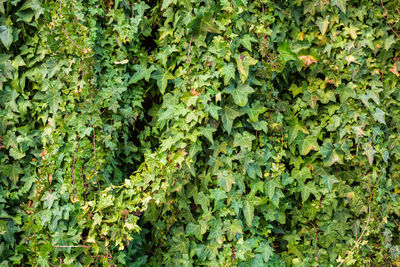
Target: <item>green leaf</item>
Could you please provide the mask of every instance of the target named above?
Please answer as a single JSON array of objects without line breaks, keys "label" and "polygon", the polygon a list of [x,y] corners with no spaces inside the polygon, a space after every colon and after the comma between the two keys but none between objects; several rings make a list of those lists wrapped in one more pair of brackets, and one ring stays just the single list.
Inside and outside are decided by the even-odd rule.
[{"label": "green leaf", "polygon": [[348,84],[341,84],[337,89],[337,91],[340,97],[340,102],[343,103],[349,98],[356,98],[356,94],[355,87],[356,87],[354,83],[350,83]]},{"label": "green leaf", "polygon": [[317,191],[315,184],[313,181],[309,181],[305,186],[305,184],[301,184],[299,185],[299,189],[301,193],[302,200],[303,204],[309,197],[311,193],[315,195]]},{"label": "green leaf", "polygon": [[102,217],[98,214],[100,213],[96,213],[93,217],[93,227],[97,225],[101,226],[99,225],[101,225]]},{"label": "green leaf", "polygon": [[172,4],[176,4],[176,1],[178,0],[163,0],[163,1],[162,5],[161,10],[163,10],[167,8],[168,8],[168,6]]},{"label": "green leaf", "polygon": [[210,203],[209,196],[207,196],[203,193],[205,192],[199,192],[198,196],[194,198],[196,204],[201,205],[202,208],[204,212],[207,212],[210,205]]},{"label": "green leaf", "polygon": [[243,208],[243,212],[246,222],[248,226],[248,227],[252,227],[251,226],[254,216],[254,206],[250,201],[246,200],[244,202]]},{"label": "green leaf", "polygon": [[290,92],[291,90],[293,97],[294,97],[301,93],[303,93],[303,91],[302,87],[298,87],[295,83],[292,83],[289,89]]},{"label": "green leaf", "polygon": [[230,192],[232,188],[232,184],[236,183],[235,182],[235,179],[232,173],[226,170],[224,170],[217,173],[218,185],[222,187],[226,192]]},{"label": "green leaf", "polygon": [[168,83],[168,80],[170,80],[174,78],[172,74],[171,75],[168,71],[164,71],[161,75],[161,73],[156,74],[158,75],[157,84],[160,90],[161,94],[164,94]]},{"label": "green leaf", "polygon": [[58,197],[57,193],[46,191],[47,192],[43,195],[42,200],[44,203],[44,207],[48,209],[49,210],[51,209],[54,203],[54,201],[58,199]]},{"label": "green leaf", "polygon": [[271,201],[273,198],[275,193],[275,189],[278,188],[282,188],[281,182],[280,182],[279,178],[269,179],[265,184],[265,191]]},{"label": "green leaf", "polygon": [[188,24],[187,27],[193,30],[193,33],[194,37],[198,39],[198,38],[202,36],[206,36],[207,32],[216,33],[216,34],[220,33],[220,31],[217,26],[213,17],[215,17],[214,16],[212,12],[207,12],[207,13],[199,15]]},{"label": "green leaf", "polygon": [[13,30],[11,26],[0,25],[0,39],[5,47],[6,47],[8,50],[13,41]]},{"label": "green leaf", "polygon": [[312,178],[311,172],[310,172],[309,168],[305,167],[304,166],[301,170],[295,169],[292,172],[291,176],[299,182],[304,184],[306,180]]},{"label": "green leaf", "polygon": [[384,47],[387,52],[391,47],[394,43],[395,44],[398,39],[397,38],[396,40],[394,35],[391,35],[387,37],[384,40]]},{"label": "green leaf", "polygon": [[17,183],[19,179],[19,175],[24,173],[24,172],[18,163],[13,163],[13,165],[6,165],[3,170],[3,174],[7,177],[9,177],[11,181],[15,184]]},{"label": "green leaf", "polygon": [[375,120],[381,123],[386,124],[385,121],[385,112],[379,108],[376,108],[374,113],[373,116]]},{"label": "green leaf", "polygon": [[212,145],[214,142],[213,135],[212,135],[216,130],[215,128],[207,127],[201,127],[200,131],[201,135],[205,136],[211,143]]},{"label": "green leaf", "polygon": [[244,131],[243,134],[239,133],[235,133],[234,136],[234,140],[233,145],[234,147],[241,146],[239,147],[243,150],[247,148],[250,151],[252,147],[252,141],[255,140],[255,136],[250,133],[246,131]]},{"label": "green leaf", "polygon": [[200,241],[202,241],[201,226],[197,224],[190,222],[186,227],[186,236],[194,236]]},{"label": "green leaf", "polygon": [[332,185],[338,182],[339,180],[333,175],[323,175],[322,178],[322,183],[324,183],[327,187],[329,191],[332,191]]},{"label": "green leaf", "polygon": [[230,63],[224,65],[222,69],[221,68],[221,73],[223,76],[225,86],[226,84],[227,86],[230,82],[230,81],[235,79],[235,75],[236,71],[233,63],[230,62]]},{"label": "green leaf", "polygon": [[231,132],[231,131],[234,119],[244,114],[238,110],[235,106],[228,104],[224,106],[223,110],[222,121],[225,130],[229,135]]},{"label": "green leaf", "polygon": [[257,40],[256,39],[248,34],[247,34],[243,36],[239,39],[239,43],[244,46],[247,50],[252,51],[251,42],[255,42],[256,44]]},{"label": "green leaf", "polygon": [[324,163],[326,166],[330,166],[334,164],[334,163],[338,163],[342,164],[343,162],[343,154],[333,147],[332,143],[330,143],[328,142],[323,145],[319,152],[323,157],[324,161]]},{"label": "green leaf", "polygon": [[364,149],[364,153],[367,157],[368,161],[372,166],[374,159],[374,155],[376,152],[374,148],[370,144],[366,144],[365,148]]},{"label": "green leaf", "polygon": [[25,157],[26,154],[25,153],[21,153],[21,152],[14,148],[11,148],[9,152],[10,153],[10,157],[11,155],[15,160],[19,160]]},{"label": "green leaf", "polygon": [[329,14],[328,16],[324,16],[324,18],[320,17],[317,18],[316,24],[319,28],[322,35],[325,35],[326,32],[329,24]]},{"label": "green leaf", "polygon": [[245,52],[235,57],[237,65],[238,70],[240,75],[240,78],[243,84],[244,84],[247,79],[249,72],[249,67],[255,65],[258,61],[250,56],[247,52]]},{"label": "green leaf", "polygon": [[270,258],[274,255],[274,250],[270,245],[269,243],[264,241],[265,242],[260,243],[257,248],[256,251],[260,253],[261,253],[263,259],[265,263],[269,262]]},{"label": "green leaf", "polygon": [[339,8],[343,13],[346,13],[346,0],[332,0],[331,2],[331,6],[335,6]]},{"label": "green leaf", "polygon": [[219,188],[215,188],[217,189],[211,189],[210,192],[211,199],[212,197],[215,201],[216,202],[220,200],[226,199],[227,197],[226,193],[222,190]]},{"label": "green leaf", "polygon": [[243,232],[242,227],[239,220],[235,219],[234,219],[231,224],[229,228],[228,229],[227,236],[229,241],[233,240],[236,235],[238,234],[242,234]]},{"label": "green leaf", "polygon": [[259,115],[263,114],[264,112],[268,110],[259,100],[256,101],[250,105],[248,103],[244,108],[240,109],[248,115],[251,122],[257,122],[259,117]]},{"label": "green leaf", "polygon": [[241,107],[243,107],[247,104],[248,100],[248,95],[253,93],[255,92],[253,88],[249,85],[247,83],[245,84],[241,84],[231,93],[233,97],[235,104],[236,104]]},{"label": "green leaf", "polygon": [[304,134],[300,134],[302,135],[299,135],[296,142],[298,146],[300,154],[303,155],[307,155],[311,150],[318,151],[319,151],[320,148],[317,141],[317,138],[313,136],[307,136],[306,138]]},{"label": "green leaf", "polygon": [[288,42],[283,42],[278,45],[278,49],[277,49],[279,53],[284,64],[289,61],[292,60],[298,60],[298,58],[296,54],[292,52],[292,51],[289,46]]}]

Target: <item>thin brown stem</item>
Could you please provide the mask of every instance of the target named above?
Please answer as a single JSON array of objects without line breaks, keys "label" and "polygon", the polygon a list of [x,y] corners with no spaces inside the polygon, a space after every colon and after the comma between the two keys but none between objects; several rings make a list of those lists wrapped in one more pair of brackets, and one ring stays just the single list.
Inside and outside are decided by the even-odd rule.
[{"label": "thin brown stem", "polygon": [[[356,238],[354,246],[350,249],[350,252],[354,251],[356,247],[361,240],[364,235],[367,228],[368,228],[371,216],[372,196],[373,198],[373,189],[371,189],[371,193],[369,198],[368,209],[368,215],[366,224],[363,229],[363,230],[358,238]],[[347,255],[343,260],[337,267],[339,267],[345,262],[348,257],[349,254],[347,254]]]},{"label": "thin brown stem", "polygon": [[279,10],[278,9],[279,12],[284,14],[287,15],[291,15],[289,13]]},{"label": "thin brown stem", "polygon": [[391,24],[392,23],[390,23],[387,21],[388,17],[388,12],[383,3],[383,0],[379,1],[381,2],[381,5],[382,7],[386,13],[386,16],[384,13],[384,17],[387,22],[388,25],[394,34],[400,39],[400,37],[398,33],[394,30]]},{"label": "thin brown stem", "polygon": [[75,175],[75,169],[76,161],[79,145],[79,139],[78,141],[75,152],[73,160],[73,163],[71,173],[71,178],[73,186],[74,194],[75,200],[77,196],[76,194],[75,181],[74,177]]},{"label": "thin brown stem", "polygon": [[[95,166],[94,168],[96,172],[97,164],[97,152],[95,140],[96,140],[95,130],[94,123],[92,123],[93,133],[93,141],[94,153]],[[97,175],[96,175],[98,187],[99,193],[101,193],[101,188],[99,180]],[[91,94],[90,102],[90,106],[92,107],[93,101],[93,97]]]},{"label": "thin brown stem", "polygon": [[190,63],[191,63],[190,55],[191,51],[191,45],[193,41],[193,35],[192,33],[190,40],[189,45],[187,59],[188,57],[187,62]]},{"label": "thin brown stem", "polygon": [[90,248],[89,246],[81,245],[55,245],[52,247],[57,248]]},{"label": "thin brown stem", "polygon": [[315,254],[315,258],[318,265],[318,251],[317,247],[318,235],[318,229],[316,225],[314,225],[311,221],[310,223],[314,228],[316,232],[315,233],[314,246]]}]

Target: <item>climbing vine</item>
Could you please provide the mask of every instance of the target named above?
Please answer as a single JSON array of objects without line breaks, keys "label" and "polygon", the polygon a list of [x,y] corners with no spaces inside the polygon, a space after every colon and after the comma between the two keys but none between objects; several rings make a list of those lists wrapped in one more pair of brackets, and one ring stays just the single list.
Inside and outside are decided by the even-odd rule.
[{"label": "climbing vine", "polygon": [[397,266],[400,262],[399,232],[400,144],[400,90],[399,86],[400,14],[398,1],[306,0],[287,1],[209,0],[198,1],[74,0],[0,0],[0,263],[5,266],[23,265],[42,266],[202,266]]}]

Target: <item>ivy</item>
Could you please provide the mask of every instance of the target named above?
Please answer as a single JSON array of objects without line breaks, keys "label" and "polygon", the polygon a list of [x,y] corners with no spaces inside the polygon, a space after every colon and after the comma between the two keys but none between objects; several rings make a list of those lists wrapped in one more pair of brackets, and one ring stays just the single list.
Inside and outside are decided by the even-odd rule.
[{"label": "ivy", "polygon": [[330,266],[397,265],[400,257],[399,238],[400,139],[398,135],[400,122],[399,65],[400,26],[396,1],[309,0],[285,1],[199,1],[80,1],[0,0],[0,261],[2,265],[63,266],[119,265],[138,266]]}]

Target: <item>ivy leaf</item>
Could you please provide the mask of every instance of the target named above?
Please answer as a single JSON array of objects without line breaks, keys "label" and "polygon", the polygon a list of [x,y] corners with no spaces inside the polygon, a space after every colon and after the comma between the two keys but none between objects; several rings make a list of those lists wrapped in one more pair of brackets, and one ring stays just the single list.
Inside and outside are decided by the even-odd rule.
[{"label": "ivy leaf", "polygon": [[217,189],[212,189],[210,190],[210,194],[211,198],[213,198],[217,203],[220,200],[226,199],[227,197],[226,193],[222,190],[219,188],[215,188]]},{"label": "ivy leaf", "polygon": [[195,203],[201,206],[204,212],[207,212],[210,205],[210,203],[209,196],[207,196],[203,193],[205,192],[199,192],[197,196],[198,197],[194,197]]},{"label": "ivy leaf", "polygon": [[297,142],[296,142],[298,146],[300,154],[304,156],[305,155],[307,155],[311,150],[318,151],[319,151],[320,148],[317,141],[317,138],[313,136],[307,136],[306,138],[304,134],[300,134],[297,139]]},{"label": "ivy leaf", "polygon": [[102,217],[98,214],[100,213],[96,213],[93,217],[93,226],[99,225],[99,226],[101,225]]},{"label": "ivy leaf", "polygon": [[313,181],[310,181],[306,184],[301,184],[299,185],[299,189],[301,193],[302,200],[303,204],[309,197],[311,193],[315,195],[317,191],[315,184]]},{"label": "ivy leaf", "polygon": [[319,17],[317,19],[316,24],[319,28],[322,35],[325,35],[326,32],[329,24],[329,17],[330,19],[329,15],[323,18]]},{"label": "ivy leaf", "polygon": [[381,108],[376,108],[374,113],[373,116],[375,120],[381,123],[386,124],[385,121],[385,112],[380,109]]},{"label": "ivy leaf", "polygon": [[276,178],[268,180],[265,184],[265,191],[267,194],[270,200],[272,200],[274,196],[276,187],[277,188],[282,188],[282,186],[279,179],[277,178]]},{"label": "ivy leaf", "polygon": [[0,25],[0,39],[5,47],[6,47],[8,50],[13,41],[13,30],[11,26]]},{"label": "ivy leaf", "polygon": [[371,146],[373,145],[367,144],[364,149],[364,153],[367,157],[368,161],[372,166],[374,159],[374,155],[376,152],[374,148]]},{"label": "ivy leaf", "polygon": [[222,121],[225,130],[229,135],[231,132],[231,131],[234,119],[244,114],[238,110],[235,106],[228,104],[224,106],[223,110]]},{"label": "ivy leaf", "polygon": [[42,198],[42,201],[44,201],[44,207],[48,209],[49,211],[52,208],[54,201],[58,199],[57,193],[46,191],[46,192]]},{"label": "ivy leaf", "polygon": [[248,53],[249,52],[245,52],[241,54],[236,56],[236,60],[237,66],[240,76],[240,78],[243,84],[244,84],[247,79],[249,71],[249,67],[255,65],[258,61],[250,56]]},{"label": "ivy leaf", "polygon": [[19,160],[25,157],[26,154],[25,153],[21,153],[19,150],[12,147],[9,152],[10,156],[12,156],[15,160]]},{"label": "ivy leaf", "polygon": [[260,243],[257,248],[256,251],[260,253],[261,253],[263,259],[265,263],[269,262],[270,259],[273,254],[274,256],[274,250],[270,245],[269,243],[264,241],[265,242]]},{"label": "ivy leaf", "polygon": [[333,147],[332,143],[325,143],[322,147],[319,152],[323,157],[324,159],[324,163],[326,166],[330,166],[337,162],[338,163],[342,164],[343,153],[339,152],[338,150]]},{"label": "ivy leaf", "polygon": [[289,61],[292,60],[298,60],[298,58],[296,54],[292,52],[292,51],[290,48],[288,43],[287,42],[283,42],[279,44],[277,49],[279,53],[284,64]]},{"label": "ivy leaf", "polygon": [[305,66],[305,68],[306,68],[312,64],[318,62],[312,55],[305,55],[301,56],[298,56],[299,59],[302,60]]},{"label": "ivy leaf", "polygon": [[293,97],[294,97],[299,94],[302,93],[303,93],[303,91],[302,87],[298,87],[295,83],[292,83],[289,89],[290,92],[291,90]]},{"label": "ivy leaf", "polygon": [[330,192],[332,191],[332,185],[338,182],[339,180],[333,175],[323,175],[322,178],[322,183],[324,183],[327,187]]},{"label": "ivy leaf", "polygon": [[248,34],[244,35],[244,36],[240,38],[239,43],[243,45],[247,50],[252,51],[251,42],[257,42],[257,40],[253,37]]},{"label": "ivy leaf", "polygon": [[221,107],[218,106],[211,102],[209,105],[206,105],[206,110],[211,116],[213,118],[216,120],[218,120],[218,111],[221,110]]},{"label": "ivy leaf", "polygon": [[243,206],[243,213],[248,226],[248,227],[252,227],[251,226],[254,216],[254,206],[250,201],[246,200],[245,199]]},{"label": "ivy leaf", "polygon": [[218,185],[222,187],[226,192],[230,192],[232,188],[232,184],[235,183],[235,179],[232,173],[226,170],[224,170],[217,173],[218,183]]},{"label": "ivy leaf", "polygon": [[18,163],[13,163],[13,165],[6,165],[3,170],[3,174],[7,177],[9,177],[11,181],[15,184],[17,183],[19,179],[19,175],[24,173],[24,172]]},{"label": "ivy leaf", "polygon": [[388,51],[392,45],[396,43],[397,39],[395,39],[394,35],[389,35],[391,36],[386,37],[384,41],[384,47],[386,51]]},{"label": "ivy leaf", "polygon": [[332,0],[331,2],[331,6],[336,6],[344,13],[346,13],[346,0]]},{"label": "ivy leaf", "polygon": [[234,219],[231,224],[229,228],[228,229],[227,236],[229,241],[233,240],[234,237],[238,234],[242,234],[243,232],[242,227],[239,220],[235,219]]},{"label": "ivy leaf", "polygon": [[215,143],[212,141],[214,141],[212,133],[213,134],[216,130],[217,129],[210,127],[202,127],[200,130],[201,135],[205,136],[210,142],[211,144]]},{"label": "ivy leaf", "polygon": [[262,114],[266,111],[268,110],[259,100],[256,101],[250,105],[248,103],[244,108],[240,109],[248,115],[251,122],[257,122],[260,114]]},{"label": "ivy leaf", "polygon": [[252,147],[252,141],[255,140],[255,136],[250,133],[246,131],[244,131],[243,134],[239,133],[235,133],[234,135],[234,139],[233,146],[235,147],[240,146],[240,147],[242,150],[247,148],[250,151]]},{"label": "ivy leaf", "polygon": [[236,104],[241,107],[243,107],[247,104],[248,100],[248,95],[253,93],[255,92],[253,88],[251,86],[246,83],[247,84],[241,84],[231,93],[235,103]]},{"label": "ivy leaf", "polygon": [[161,10],[163,10],[167,8],[168,8],[168,6],[172,4],[176,4],[176,1],[178,0],[163,0],[163,1],[162,5]]},{"label": "ivy leaf", "polygon": [[187,27],[192,29],[194,37],[199,38],[200,36],[204,36],[208,33],[206,32],[216,33],[220,33],[220,31],[217,26],[213,18],[213,13],[211,12],[206,12],[208,13],[198,15],[198,16],[187,25]]},{"label": "ivy leaf", "polygon": [[230,63],[224,65],[224,66],[221,70],[222,76],[223,74],[224,84],[227,85],[231,82],[230,81],[235,79],[235,73],[236,71],[233,63],[230,62]]},{"label": "ivy leaf", "polygon": [[311,172],[310,172],[309,168],[305,167],[304,166],[301,170],[295,169],[292,172],[291,176],[296,179],[299,183],[303,183],[304,184],[306,180],[312,178]]},{"label": "ivy leaf", "polygon": [[190,222],[186,227],[186,236],[194,236],[200,241],[202,241],[201,226],[197,224]]},{"label": "ivy leaf", "polygon": [[155,75],[155,76],[157,80],[157,84],[160,90],[161,94],[164,94],[168,83],[168,80],[170,80],[174,78],[172,74],[171,74],[167,71],[165,71],[162,73],[158,71]]},{"label": "ivy leaf", "polygon": [[336,91],[337,91],[340,97],[340,102],[343,103],[349,98],[356,98],[355,84],[351,83],[347,84],[342,84],[338,87]]}]

